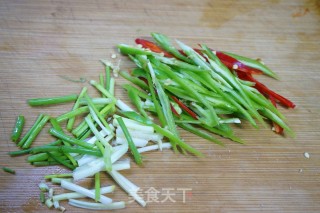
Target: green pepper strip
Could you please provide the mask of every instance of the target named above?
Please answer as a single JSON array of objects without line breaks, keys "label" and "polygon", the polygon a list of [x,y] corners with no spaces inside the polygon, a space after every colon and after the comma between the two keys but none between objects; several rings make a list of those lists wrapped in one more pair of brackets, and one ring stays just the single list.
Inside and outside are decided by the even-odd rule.
[{"label": "green pepper strip", "polygon": [[260,70],[265,74],[276,79],[278,79],[278,76],[273,71],[263,64],[257,60],[249,58],[235,54],[227,52],[222,52],[238,60],[244,64],[250,67],[255,68]]},{"label": "green pepper strip", "polygon": [[134,105],[135,105],[138,110],[144,117],[148,117],[147,113],[146,112],[143,108],[142,106],[142,102],[140,98],[136,93],[134,90],[130,89],[129,88],[128,93],[129,98]]},{"label": "green pepper strip", "polygon": [[158,45],[163,49],[168,52],[171,53],[177,58],[181,59],[183,61],[187,62],[191,64],[193,63],[190,59],[183,55],[172,45],[171,44],[168,37],[162,34],[158,33],[151,33],[151,35],[155,40]]},{"label": "green pepper strip", "polygon": [[119,73],[122,77],[136,85],[137,85],[141,88],[147,90],[148,90],[148,85],[146,85],[146,83],[138,78],[136,77],[131,76],[128,72],[124,71],[120,71],[120,73]]},{"label": "green pepper strip", "polygon": [[[152,81],[151,76],[148,72],[147,75],[147,81],[149,86],[149,90],[151,95],[151,98],[155,108],[155,110],[158,116],[160,122],[163,127],[166,126],[166,122],[163,111],[162,112],[161,106],[157,98],[154,87]],[[176,146],[173,146],[174,150],[176,150]]]},{"label": "green pepper strip", "polygon": [[[209,115],[204,118],[204,120],[207,124],[211,126],[215,126],[218,125],[218,121],[219,119],[215,111],[210,103],[199,93],[191,88],[180,78],[166,65],[161,63],[156,64],[158,65],[157,67],[163,71],[173,80],[180,85],[180,87],[184,89],[191,94],[201,103],[207,107],[209,111]],[[154,62],[154,60],[150,60],[153,62]]]},{"label": "green pepper strip", "polygon": [[25,121],[25,119],[23,115],[19,115],[16,120],[15,126],[14,127],[12,131],[11,138],[11,139],[13,142],[17,142],[19,138],[21,135]]},{"label": "green pepper strip", "polygon": [[175,124],[171,108],[170,109],[170,104],[168,96],[165,93],[162,86],[161,85],[156,76],[151,63],[149,61],[148,64],[148,69],[150,73],[153,83],[155,86],[160,102],[162,109],[163,114],[166,121],[166,125],[168,125],[168,129],[175,135],[178,137],[179,135],[177,130]]},{"label": "green pepper strip", "polygon": [[122,87],[127,90],[127,91],[132,90],[140,97],[143,99],[147,100],[151,100],[151,98],[146,92],[142,91],[139,89],[135,87],[130,84],[123,84]]},{"label": "green pepper strip", "polygon": [[71,94],[73,95],[62,96],[46,98],[39,98],[31,99],[27,100],[28,104],[31,106],[43,106],[47,105],[58,104],[68,102],[74,101],[76,100],[78,96],[75,94]]},{"label": "green pepper strip", "polygon": [[203,131],[200,130],[187,123],[179,123],[178,125],[182,128],[188,131],[205,139],[213,142],[219,145],[224,146],[224,144],[212,136]]}]

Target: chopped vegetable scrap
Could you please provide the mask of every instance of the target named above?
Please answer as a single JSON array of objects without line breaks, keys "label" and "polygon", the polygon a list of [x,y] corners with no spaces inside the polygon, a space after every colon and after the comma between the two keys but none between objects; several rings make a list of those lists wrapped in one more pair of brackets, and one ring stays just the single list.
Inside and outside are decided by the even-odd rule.
[{"label": "chopped vegetable scrap", "polygon": [[[70,170],[70,173],[45,175],[46,182],[39,183],[39,200],[49,208],[54,208],[63,212],[67,209],[59,204],[62,200],[68,200],[69,205],[80,208],[99,210],[107,210],[125,208],[125,201],[115,201],[107,195],[115,190],[115,185],[106,185],[101,179],[101,173],[106,173],[141,206],[146,206],[147,202],[138,194],[139,187],[122,174],[121,170],[130,169],[130,156],[138,166],[143,164],[143,154],[148,151],[168,149],[172,148],[176,152],[188,153],[197,156],[204,156],[201,152],[188,144],[180,137],[178,126],[213,143],[224,144],[213,135],[219,135],[239,143],[244,143],[241,139],[235,136],[230,124],[240,124],[244,118],[256,128],[258,122],[264,124],[266,119],[271,120],[275,132],[281,134],[285,132],[293,136],[293,132],[284,121],[284,117],[276,107],[278,103],[290,108],[296,107],[292,102],[268,88],[253,77],[254,74],[264,74],[277,79],[276,74],[259,61],[226,52],[212,50],[205,45],[200,45],[200,49],[194,49],[179,41],[179,49],[175,48],[167,36],[157,33],[151,33],[156,43],[143,39],[136,39],[137,46],[118,44],[119,51],[127,56],[135,63],[136,67],[130,72],[120,71],[121,76],[134,84],[122,84],[135,109],[115,97],[115,80],[112,74],[117,75],[120,62],[116,67],[104,59],[105,72],[99,75],[99,81],[87,81],[102,95],[98,97],[90,97],[86,86],[77,94],[44,98],[28,99],[27,104],[36,107],[74,102],[71,110],[56,117],[40,113],[30,129],[22,135],[25,119],[22,115],[18,116],[10,138],[21,150],[9,152],[10,157],[29,154],[27,161],[34,166],[44,166],[61,165]],[[33,143],[46,125],[50,125],[48,134],[57,139],[52,142],[37,147]],[[82,186],[75,181],[91,178],[94,182],[94,188],[90,189]],[[50,184],[57,184],[69,191],[58,195]],[[3,166],[3,171],[15,174],[14,170]],[[150,115],[157,115],[158,123]],[[78,200],[82,198],[88,198],[92,201]]]}]

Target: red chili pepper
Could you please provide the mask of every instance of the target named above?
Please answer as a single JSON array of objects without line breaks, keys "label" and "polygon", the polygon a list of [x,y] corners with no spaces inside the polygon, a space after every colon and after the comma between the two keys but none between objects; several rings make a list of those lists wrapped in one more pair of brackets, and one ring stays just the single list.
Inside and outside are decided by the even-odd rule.
[{"label": "red chili pepper", "polygon": [[295,104],[289,100],[282,96],[271,90],[263,84],[259,82],[259,81],[252,77],[252,75],[247,73],[241,72],[237,72],[238,76],[240,79],[250,81],[255,83],[255,85],[254,87],[261,93],[269,97],[270,96],[271,96],[285,106],[289,107],[290,108],[294,108],[295,106]]},{"label": "red chili pepper", "polygon": [[148,82],[146,78],[140,76],[139,78],[138,76],[139,79],[143,81],[148,85]]},{"label": "red chili pepper", "polygon": [[198,120],[197,115],[189,108],[176,97],[172,95],[171,98],[185,111],[192,117],[197,120]]},{"label": "red chili pepper", "polygon": [[154,52],[159,53],[164,53],[165,58],[166,57],[171,57],[169,58],[173,57],[172,55],[161,48],[154,43],[150,41],[143,39],[138,38],[135,40],[136,44],[138,44],[142,45],[143,48],[145,48],[149,49]]},{"label": "red chili pepper", "polygon": [[[283,128],[276,123],[275,122],[271,122],[273,123],[274,131],[275,132],[278,134],[283,134],[283,130],[284,132]],[[277,107],[276,101],[274,97],[273,96],[269,96],[269,99],[274,106]]]},{"label": "red chili pepper", "polygon": [[232,70],[232,69],[243,72],[253,74],[260,74],[264,73],[260,70],[253,68],[250,67],[246,65],[234,58],[219,51],[216,51],[216,56],[220,59],[222,63],[230,69]]},{"label": "red chili pepper", "polygon": [[178,117],[180,117],[180,115],[175,109],[171,103],[170,102],[170,107],[173,113]]}]

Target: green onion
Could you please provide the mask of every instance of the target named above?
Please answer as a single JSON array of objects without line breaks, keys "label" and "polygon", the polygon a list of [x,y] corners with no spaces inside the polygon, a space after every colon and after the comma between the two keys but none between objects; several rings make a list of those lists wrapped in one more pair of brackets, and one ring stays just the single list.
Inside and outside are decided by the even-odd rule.
[{"label": "green onion", "polygon": [[40,193],[39,198],[41,203],[45,203],[45,195],[43,191],[40,191]]},{"label": "green onion", "polygon": [[138,152],[136,147],[129,132],[124,123],[122,118],[121,117],[117,117],[119,118],[116,118],[118,123],[122,130],[126,138],[130,149],[132,153],[136,163],[139,165],[143,164],[142,163],[142,159],[140,153]]},{"label": "green onion", "polygon": [[49,152],[47,152],[48,155],[56,161],[61,164],[72,170],[75,169],[75,166],[71,165],[72,164],[66,163],[68,162],[62,159],[58,156],[54,155]]},{"label": "green onion", "polygon": [[7,167],[2,167],[3,171],[4,171],[8,173],[15,174],[16,173],[15,170],[12,169]]},{"label": "green onion", "polygon": [[19,115],[16,120],[16,122],[14,127],[12,131],[11,138],[11,139],[13,142],[17,142],[17,141],[21,135],[25,121],[25,119],[23,115]]},{"label": "green onion", "polygon": [[45,192],[49,191],[49,189],[48,185],[43,182],[40,182],[42,183],[38,183],[40,184],[38,185],[40,190],[43,192]]},{"label": "green onion", "polygon": [[[87,89],[85,86],[80,93],[72,109],[73,110],[74,110],[78,109],[80,104],[80,100],[84,95],[87,91]],[[70,131],[73,127],[75,121],[75,117],[71,117],[71,119],[70,117],[67,123],[67,130],[69,130]]]},{"label": "green onion", "polygon": [[96,201],[100,200],[100,172],[97,172],[95,175],[95,201],[98,202]]},{"label": "green onion", "polygon": [[17,145],[17,146],[22,147],[27,139],[28,139],[30,135],[34,130],[38,124],[39,124],[42,119],[44,115],[42,114],[40,114],[37,119],[34,123],[33,125],[29,130],[23,137],[19,142]]},{"label": "green onion", "polygon": [[27,139],[26,140],[22,146],[23,149],[28,149],[31,145],[32,143],[43,128],[44,126],[50,118],[50,116],[46,115],[44,115],[40,122],[35,126],[34,127],[34,128]]},{"label": "green onion", "polygon": [[68,102],[74,101],[76,100],[78,96],[74,94],[70,95],[62,96],[55,97],[45,98],[39,98],[31,99],[27,100],[28,104],[31,106],[43,106],[47,105],[58,104]]},{"label": "green onion", "polygon": [[85,148],[92,149],[93,147],[93,145],[91,144],[89,144],[83,141],[78,140],[67,135],[66,135],[62,132],[56,129],[52,128],[49,131],[50,134],[62,140],[74,145],[78,145],[83,147]]},{"label": "green onion", "polygon": [[65,178],[72,177],[72,173],[66,173],[62,174],[52,174],[44,176],[45,179],[60,178]]}]

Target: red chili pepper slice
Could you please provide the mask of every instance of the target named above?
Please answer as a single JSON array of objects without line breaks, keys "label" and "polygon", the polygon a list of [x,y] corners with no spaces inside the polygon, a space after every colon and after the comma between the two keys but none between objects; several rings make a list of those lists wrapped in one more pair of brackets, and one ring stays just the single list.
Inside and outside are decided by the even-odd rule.
[{"label": "red chili pepper slice", "polygon": [[234,58],[219,51],[216,51],[216,56],[220,59],[222,63],[230,69],[232,70],[232,69],[243,72],[253,74],[260,74],[264,73],[260,70],[253,68],[250,67],[246,65]]},{"label": "red chili pepper slice", "polygon": [[170,102],[170,107],[173,113],[178,117],[180,117],[180,115],[175,109],[171,103]]},{"label": "red chili pepper slice", "polygon": [[143,39],[138,38],[135,40],[136,44],[138,44],[142,45],[143,48],[145,48],[149,49],[154,52],[159,53],[164,53],[165,58],[166,57],[171,57],[169,58],[173,57],[172,55],[161,48],[154,43],[150,41]]},{"label": "red chili pepper slice", "polygon": [[171,98],[185,111],[192,117],[197,120],[198,120],[197,115],[189,108],[176,97],[172,95]]},{"label": "red chili pepper slice", "polygon": [[289,107],[290,108],[294,108],[295,106],[295,104],[289,100],[282,96],[271,90],[263,84],[259,82],[259,81],[252,77],[252,75],[247,73],[241,72],[237,72],[238,76],[240,79],[250,81],[255,83],[255,85],[254,87],[261,93],[268,96],[268,97],[271,96],[285,106]]}]

